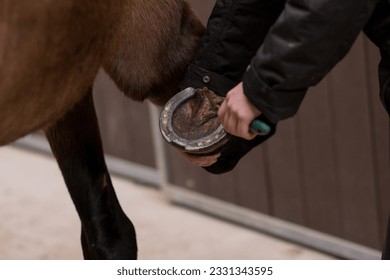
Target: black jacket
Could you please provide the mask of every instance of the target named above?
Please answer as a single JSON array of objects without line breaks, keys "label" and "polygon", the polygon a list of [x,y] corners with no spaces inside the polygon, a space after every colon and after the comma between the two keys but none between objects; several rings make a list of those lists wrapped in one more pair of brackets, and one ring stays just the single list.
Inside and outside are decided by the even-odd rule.
[{"label": "black jacket", "polygon": [[[382,45],[390,30],[388,0],[282,0],[218,0],[208,22],[207,31],[193,64],[186,77],[185,85],[200,87],[205,85],[222,95],[242,80],[244,85],[244,92],[250,101],[273,123],[292,116],[296,113],[309,87],[315,85],[345,56],[356,38],[370,19],[372,27],[365,29],[369,38],[382,37],[375,42],[380,48],[384,49]],[[389,110],[389,102],[382,93],[382,100]],[[382,32],[377,30],[381,24]]]},{"label": "black jacket", "polygon": [[229,172],[247,152],[273,135],[278,121],[293,116],[297,111],[309,87],[315,85],[344,57],[363,28],[368,37],[380,48],[382,58],[379,68],[379,77],[381,84],[381,99],[389,113],[390,111],[390,70],[390,10],[388,0],[217,0],[208,22],[207,30],[195,58],[182,83],[183,88],[190,86],[200,88],[206,86],[221,95],[225,95],[236,84],[243,81],[245,95],[262,113],[263,120],[268,121],[273,130],[266,136],[258,136],[250,141],[235,137],[227,144],[217,162],[204,169],[213,173]]}]

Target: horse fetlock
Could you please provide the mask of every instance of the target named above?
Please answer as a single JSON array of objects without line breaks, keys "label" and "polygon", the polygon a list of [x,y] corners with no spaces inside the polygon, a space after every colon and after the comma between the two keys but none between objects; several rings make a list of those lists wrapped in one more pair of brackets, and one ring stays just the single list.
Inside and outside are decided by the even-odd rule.
[{"label": "horse fetlock", "polygon": [[122,259],[137,259],[137,246],[134,227],[128,218],[126,222],[116,223],[112,227],[107,229],[107,232],[103,232],[101,227],[99,227],[99,232],[87,233],[87,230],[83,230],[81,238],[83,253],[85,259],[107,260]]}]

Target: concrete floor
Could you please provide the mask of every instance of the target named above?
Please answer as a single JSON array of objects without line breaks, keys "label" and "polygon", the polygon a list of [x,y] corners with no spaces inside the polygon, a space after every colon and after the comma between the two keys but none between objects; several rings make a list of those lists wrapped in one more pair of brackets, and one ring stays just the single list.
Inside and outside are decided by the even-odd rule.
[{"label": "concrete floor", "polygon": [[[0,259],[81,259],[82,255],[79,240],[80,224],[56,163],[51,157],[13,147],[14,146],[0,147]],[[271,259],[332,259],[333,257],[244,228],[203,214],[170,204],[157,190],[117,177],[113,177],[113,182],[124,210],[132,220],[137,230],[140,259]]]}]

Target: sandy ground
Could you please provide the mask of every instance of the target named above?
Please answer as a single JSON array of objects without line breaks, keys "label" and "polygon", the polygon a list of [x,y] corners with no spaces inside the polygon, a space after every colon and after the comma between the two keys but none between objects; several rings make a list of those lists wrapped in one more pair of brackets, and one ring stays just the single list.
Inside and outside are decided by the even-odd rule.
[{"label": "sandy ground", "polygon": [[[56,163],[51,157],[9,146],[0,148],[0,259],[81,259],[82,255],[79,240],[80,224]],[[306,259],[333,259],[330,256],[290,243],[184,208],[172,205],[164,199],[160,192],[150,187],[139,185],[131,181],[113,177],[113,182],[124,210],[132,220],[137,230],[140,259]]]}]

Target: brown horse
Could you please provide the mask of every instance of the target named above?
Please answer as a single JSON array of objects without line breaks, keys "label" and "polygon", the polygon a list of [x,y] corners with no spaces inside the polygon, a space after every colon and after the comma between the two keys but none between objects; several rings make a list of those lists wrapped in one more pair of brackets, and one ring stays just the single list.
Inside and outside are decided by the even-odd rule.
[{"label": "brown horse", "polygon": [[115,193],[105,164],[99,131],[92,98],[92,84],[99,68],[103,67],[123,92],[130,98],[140,101],[146,99],[161,105],[177,92],[178,83],[188,66],[202,35],[204,28],[183,0],[97,0],[93,1],[59,0],[0,0],[0,145],[4,145],[39,128],[44,130],[61,170],[68,189],[81,221],[81,238],[84,257],[88,259],[134,259],[138,256],[134,226],[122,210]]}]

